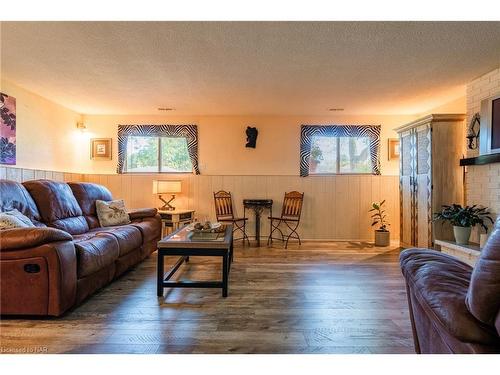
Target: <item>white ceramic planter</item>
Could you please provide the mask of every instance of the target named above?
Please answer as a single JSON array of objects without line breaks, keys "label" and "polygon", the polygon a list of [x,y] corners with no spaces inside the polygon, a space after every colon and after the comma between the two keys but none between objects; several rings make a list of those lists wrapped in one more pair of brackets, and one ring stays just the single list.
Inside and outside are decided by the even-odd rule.
[{"label": "white ceramic planter", "polygon": [[382,231],[376,230],[375,233],[375,246],[385,247],[390,245],[390,232],[388,231]]},{"label": "white ceramic planter", "polygon": [[466,245],[469,243],[469,239],[471,234],[471,231],[472,227],[467,227],[453,226],[455,241],[457,244]]}]

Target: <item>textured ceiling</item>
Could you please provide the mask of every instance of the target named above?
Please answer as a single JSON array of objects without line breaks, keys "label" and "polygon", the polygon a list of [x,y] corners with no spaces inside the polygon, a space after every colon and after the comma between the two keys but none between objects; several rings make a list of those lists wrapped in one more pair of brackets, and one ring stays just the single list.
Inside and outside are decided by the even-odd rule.
[{"label": "textured ceiling", "polygon": [[415,114],[463,96],[465,83],[500,66],[500,22],[203,22],[1,22],[1,72],[4,78],[83,114],[157,114],[157,107],[172,107],[177,110],[172,114],[213,115],[274,114],[279,115],[325,115],[331,107],[345,108],[345,113],[368,114]]}]

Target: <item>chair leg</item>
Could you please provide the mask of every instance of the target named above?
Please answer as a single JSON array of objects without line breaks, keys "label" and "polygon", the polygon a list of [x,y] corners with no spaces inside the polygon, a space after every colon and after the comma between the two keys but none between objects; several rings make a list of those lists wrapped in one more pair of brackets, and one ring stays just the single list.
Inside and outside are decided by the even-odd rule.
[{"label": "chair leg", "polygon": [[236,231],[240,231],[242,232],[242,236],[241,238],[236,238],[233,240],[239,240],[241,239],[243,241],[243,245],[245,245],[245,238],[247,242],[250,247],[250,244],[248,236],[246,233],[246,221],[243,222],[243,225],[238,225],[237,221],[233,222],[234,227],[233,230],[233,235]]},{"label": "chair leg", "polygon": [[[248,245],[249,247],[250,245],[250,243],[248,235],[246,233],[246,221],[245,219],[243,226],[244,238],[246,238]],[[245,243],[244,241],[243,239],[243,243]]]},{"label": "chair leg", "polygon": [[274,232],[275,231],[277,230],[281,235],[281,240],[284,241],[285,241],[283,232],[281,230],[279,227],[280,223],[281,225],[282,220],[279,220],[277,225],[275,225],[274,226],[273,221],[271,218],[271,227],[272,229],[270,234],[268,238],[268,246],[270,242],[271,246],[272,244],[273,237],[272,236]]},{"label": "chair leg", "polygon": [[270,233],[268,237],[267,245],[269,246],[270,244],[272,247],[272,242],[273,240],[272,235],[275,229],[273,225],[273,221],[274,220],[270,219]]},{"label": "chair leg", "polygon": [[295,226],[293,227],[285,220],[284,219],[285,224],[286,224],[290,231],[290,232],[287,237],[285,245],[285,249],[287,249],[288,243],[290,238],[294,238],[298,239],[299,245],[301,245],[301,240],[297,230],[300,223],[301,222],[297,222]]}]

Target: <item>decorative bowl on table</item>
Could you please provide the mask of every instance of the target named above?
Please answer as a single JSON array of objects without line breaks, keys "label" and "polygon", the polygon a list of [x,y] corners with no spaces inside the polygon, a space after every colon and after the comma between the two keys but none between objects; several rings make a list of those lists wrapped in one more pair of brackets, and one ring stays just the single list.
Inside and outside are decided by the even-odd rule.
[{"label": "decorative bowl on table", "polygon": [[209,221],[207,221],[203,224],[199,222],[198,222],[190,224],[187,229],[195,233],[216,233],[221,232],[225,230],[225,227],[219,222],[212,223]]}]

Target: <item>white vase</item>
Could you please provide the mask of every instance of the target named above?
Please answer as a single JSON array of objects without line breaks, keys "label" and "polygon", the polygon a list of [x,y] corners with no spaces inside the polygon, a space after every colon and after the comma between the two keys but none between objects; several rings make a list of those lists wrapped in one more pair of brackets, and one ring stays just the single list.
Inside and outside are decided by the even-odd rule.
[{"label": "white vase", "polygon": [[471,234],[471,231],[472,227],[467,227],[453,226],[453,230],[456,244],[466,245],[469,243],[469,239]]}]

